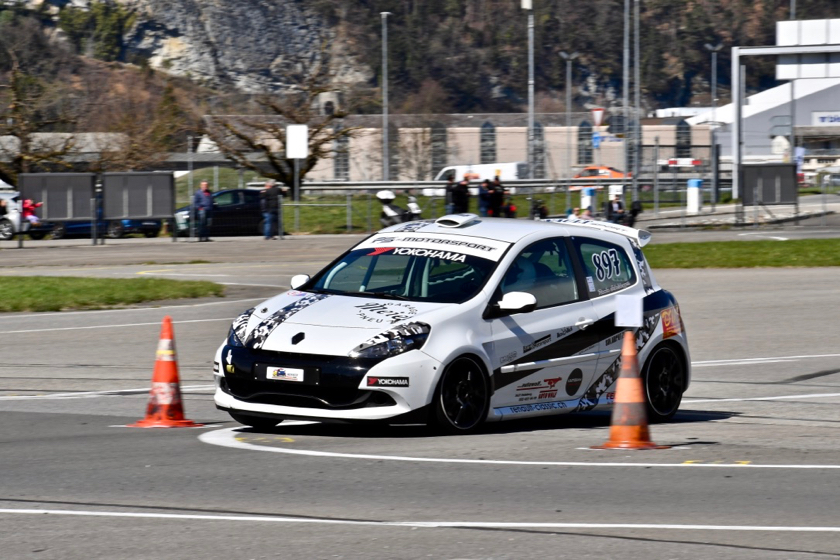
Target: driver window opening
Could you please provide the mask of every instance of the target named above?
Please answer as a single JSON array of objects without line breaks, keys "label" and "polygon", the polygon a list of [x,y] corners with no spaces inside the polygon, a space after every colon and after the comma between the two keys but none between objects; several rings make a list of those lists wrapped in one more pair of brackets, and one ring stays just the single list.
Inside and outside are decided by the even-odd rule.
[{"label": "driver window opening", "polygon": [[537,300],[537,309],[549,307],[577,301],[579,296],[571,261],[563,238],[540,241],[525,249],[513,262],[502,280],[501,291],[503,295],[515,291],[531,293]]}]

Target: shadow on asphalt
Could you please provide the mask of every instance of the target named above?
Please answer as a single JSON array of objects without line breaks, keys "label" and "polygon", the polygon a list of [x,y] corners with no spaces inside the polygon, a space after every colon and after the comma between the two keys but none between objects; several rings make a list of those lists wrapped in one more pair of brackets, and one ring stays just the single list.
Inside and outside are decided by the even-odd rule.
[{"label": "shadow on asphalt", "polygon": [[[287,425],[282,423],[270,430],[241,426],[242,433],[260,433],[280,435],[312,436],[342,438],[364,438],[368,439],[387,438],[434,438],[450,436],[432,427],[421,425],[391,425],[379,423],[357,423],[349,424],[327,423],[315,423],[303,425]],[[576,414],[568,414],[526,419],[487,423],[473,435],[507,434],[575,429],[607,429],[610,425],[611,411],[595,411]],[[736,413],[687,410],[677,413],[668,424],[683,424],[724,420],[736,415]],[[460,435],[455,437],[470,437],[470,435]]]}]

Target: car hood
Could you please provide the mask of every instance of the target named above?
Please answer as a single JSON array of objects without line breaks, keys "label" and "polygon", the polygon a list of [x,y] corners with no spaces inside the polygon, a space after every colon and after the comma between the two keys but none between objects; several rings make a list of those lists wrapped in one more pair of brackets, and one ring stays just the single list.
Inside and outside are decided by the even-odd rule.
[{"label": "car hood", "polygon": [[232,327],[240,341],[248,348],[282,352],[308,353],[330,355],[346,355],[353,349],[381,333],[416,322],[424,322],[430,326],[438,312],[454,305],[423,302],[409,302],[305,292],[291,290],[260,304],[234,320]]}]

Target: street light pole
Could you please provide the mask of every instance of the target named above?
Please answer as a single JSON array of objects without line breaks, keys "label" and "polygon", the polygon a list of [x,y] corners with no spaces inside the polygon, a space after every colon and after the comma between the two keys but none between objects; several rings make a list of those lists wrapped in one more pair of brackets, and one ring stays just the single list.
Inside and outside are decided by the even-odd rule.
[{"label": "street light pole", "polygon": [[522,0],[522,8],[528,11],[528,112],[527,149],[528,171],[528,178],[533,178],[534,174],[534,21],[532,0]]},{"label": "street light pole", "polygon": [[632,201],[637,200],[639,196],[638,191],[638,178],[640,167],[641,150],[642,140],[641,135],[640,112],[641,105],[640,96],[640,0],[634,0],[634,112],[634,138],[633,151],[634,155],[633,162],[632,193]]},{"label": "street light pole", "polygon": [[566,170],[567,178],[566,201],[566,209],[571,208],[571,196],[570,192],[572,175],[571,152],[571,113],[572,69],[572,61],[579,56],[578,51],[568,55],[565,51],[559,54],[566,62],[566,124],[567,133],[566,152]]},{"label": "street light pole", "polygon": [[791,20],[795,20],[796,18],[796,0],[790,0],[790,10],[789,19]]},{"label": "street light pole", "polygon": [[[714,46],[708,43],[703,46],[711,52],[711,62],[712,66],[711,71],[712,76],[711,81],[712,112],[710,127],[711,125],[711,137],[712,149],[711,154],[716,154],[716,117],[717,95],[717,54],[723,46],[721,42]],[[718,191],[717,178],[716,173],[712,179],[715,183],[712,187],[711,204],[713,212],[714,210]]]},{"label": "street light pole", "polygon": [[629,59],[630,37],[629,23],[630,15],[630,0],[625,0],[624,5],[624,37],[623,60],[623,105],[622,109],[623,117],[623,126],[624,140],[623,144],[624,162],[624,171],[622,179],[622,193],[626,192],[626,183],[628,156],[628,144],[630,140],[628,133],[628,116],[629,94],[628,90],[629,74]]},{"label": "street light pole", "polygon": [[387,27],[387,17],[392,14],[389,12],[381,12],[382,34],[382,85],[383,107],[382,115],[383,119],[382,127],[383,131],[382,134],[383,144],[382,148],[383,168],[383,181],[389,181],[389,162],[390,164],[388,129],[389,125],[388,104],[388,50]]}]

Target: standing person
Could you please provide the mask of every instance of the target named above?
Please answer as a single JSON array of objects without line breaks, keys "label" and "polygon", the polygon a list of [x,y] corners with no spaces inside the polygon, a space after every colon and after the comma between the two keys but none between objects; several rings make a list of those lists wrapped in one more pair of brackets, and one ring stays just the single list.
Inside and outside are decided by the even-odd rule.
[{"label": "standing person", "polygon": [[499,177],[496,176],[492,184],[492,188],[490,192],[490,212],[493,217],[502,217],[502,207],[504,203],[504,197],[505,195],[503,186],[501,185]]},{"label": "standing person", "polygon": [[454,179],[454,174],[449,174],[447,178],[447,183],[445,187],[445,214],[451,214],[455,213],[454,211],[453,198],[453,192],[456,186],[457,186]]},{"label": "standing person", "polygon": [[617,223],[621,222],[624,216],[624,207],[620,199],[618,194],[611,196],[612,200],[605,203],[605,217],[608,222]]},{"label": "standing person", "polygon": [[200,189],[196,191],[193,200],[194,211],[196,216],[197,226],[199,241],[207,242],[212,241],[209,237],[209,228],[212,224],[213,202],[212,194],[209,189],[209,183],[203,180],[200,184]]},{"label": "standing person", "polygon": [[479,215],[483,217],[488,216],[490,205],[490,198],[492,186],[489,179],[486,179],[479,185],[478,200]]},{"label": "standing person", "polygon": [[281,192],[274,179],[269,179],[265,184],[264,190],[260,192],[260,202],[264,220],[264,240],[277,239],[277,228],[279,205],[279,199]]},{"label": "standing person", "polygon": [[469,210],[469,200],[470,196],[469,187],[469,175],[465,174],[463,180],[454,187],[452,193],[453,213],[457,214],[462,213],[467,213]]}]

